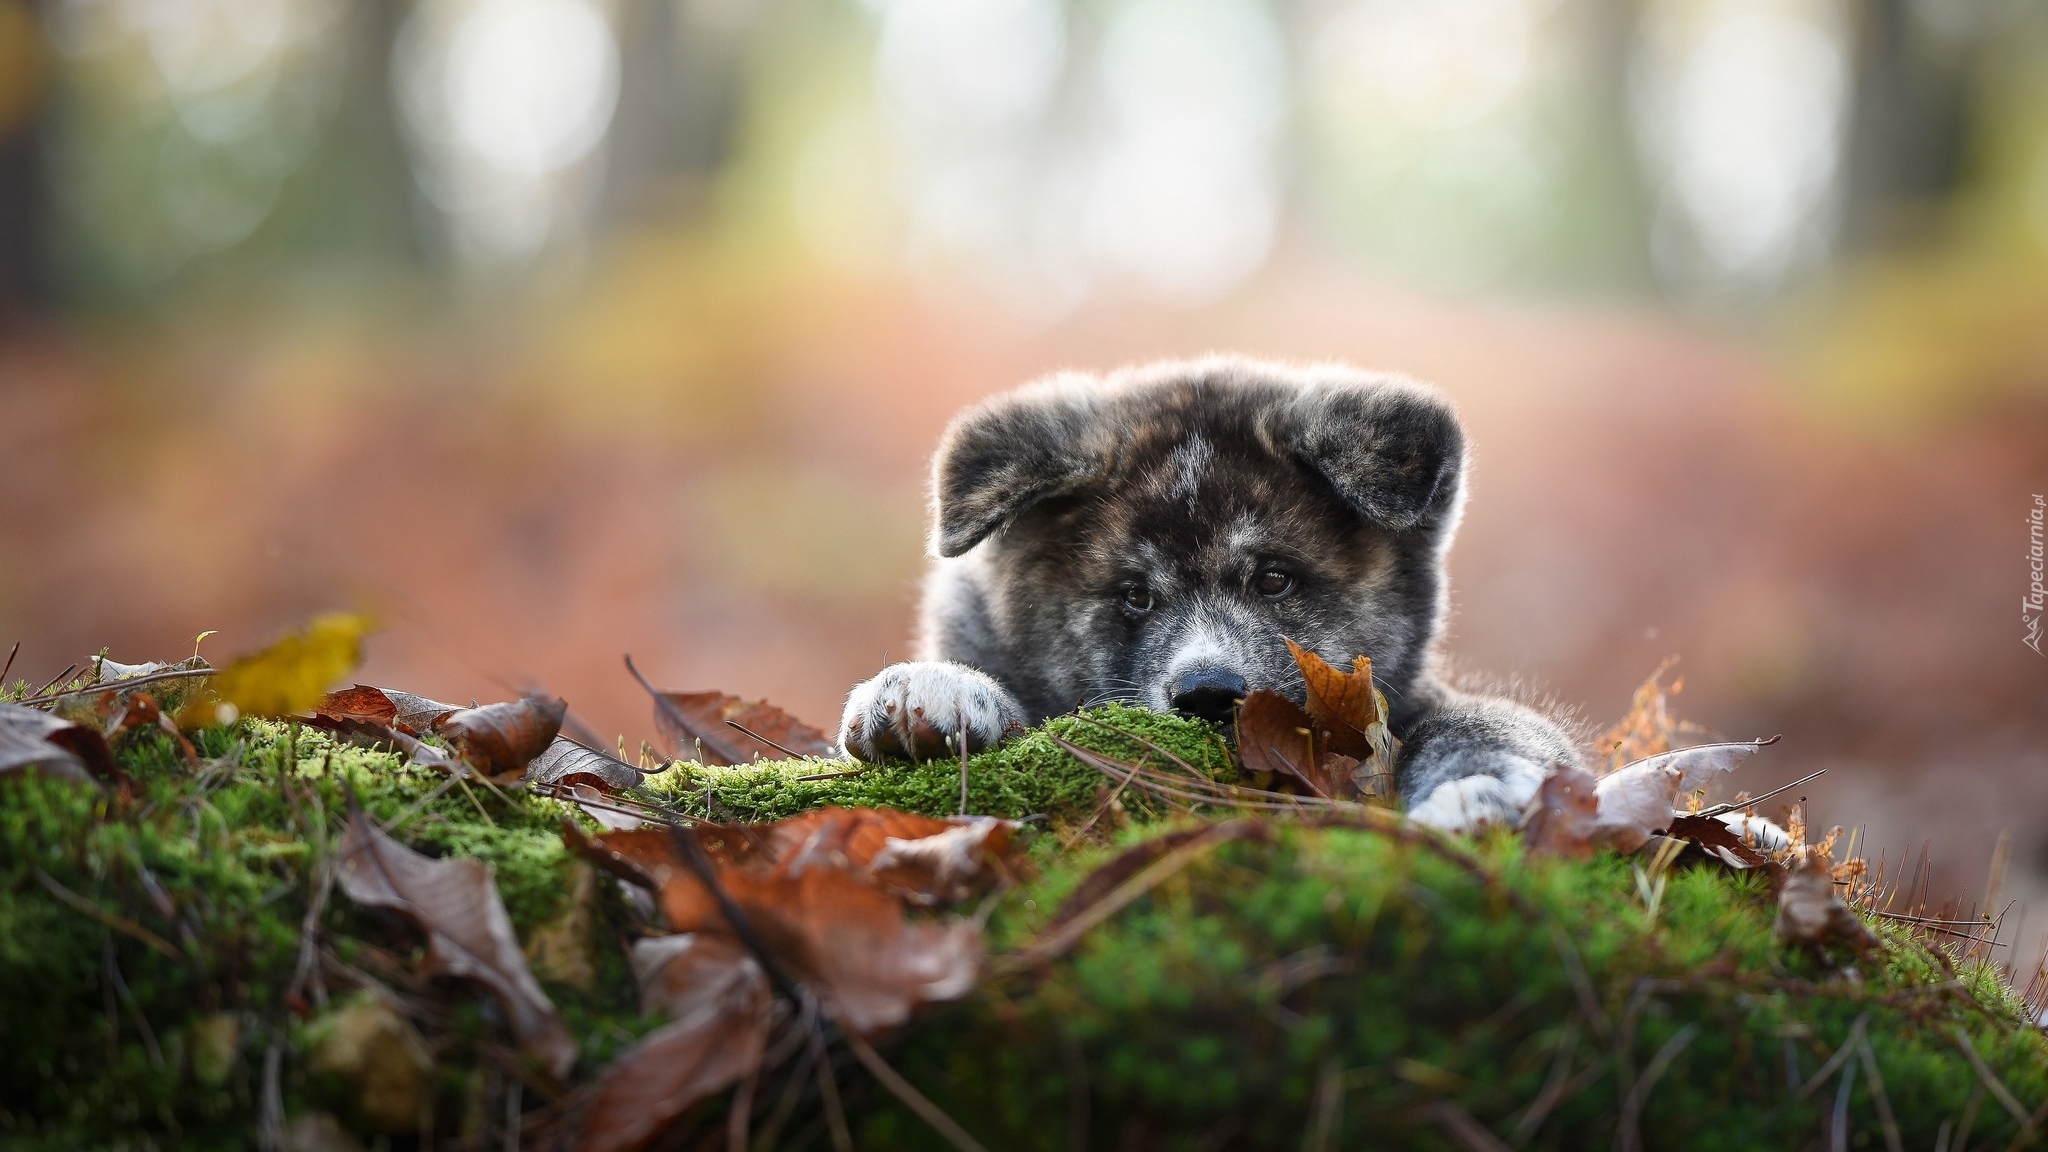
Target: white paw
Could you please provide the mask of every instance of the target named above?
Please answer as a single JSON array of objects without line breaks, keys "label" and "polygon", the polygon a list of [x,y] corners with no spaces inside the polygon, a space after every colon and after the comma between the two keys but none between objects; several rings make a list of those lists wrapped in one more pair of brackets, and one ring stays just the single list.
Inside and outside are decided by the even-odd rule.
[{"label": "white paw", "polygon": [[1540,785],[1543,773],[1531,762],[1514,756],[1501,775],[1470,775],[1443,782],[1407,809],[1409,819],[1445,831],[1469,831],[1488,825],[1516,827],[1524,810]]},{"label": "white paw", "polygon": [[946,662],[914,662],[894,665],[852,689],[846,704],[838,739],[853,758],[875,763],[888,758],[935,759],[959,754],[957,736],[963,732],[970,752],[993,747],[1013,731],[1023,729],[1026,720],[1020,703],[992,677],[964,665]]}]

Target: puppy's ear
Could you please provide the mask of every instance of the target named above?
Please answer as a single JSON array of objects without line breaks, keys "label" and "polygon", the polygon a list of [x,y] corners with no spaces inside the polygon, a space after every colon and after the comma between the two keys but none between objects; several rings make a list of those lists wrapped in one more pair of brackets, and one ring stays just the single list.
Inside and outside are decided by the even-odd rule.
[{"label": "puppy's ear", "polygon": [[933,463],[933,552],[942,557],[956,557],[1006,526],[1036,502],[1076,487],[1101,469],[1105,450],[1097,420],[1098,402],[1087,377],[1069,376],[1007,394],[957,416],[943,437]]},{"label": "puppy's ear", "polygon": [[1404,531],[1439,520],[1456,508],[1462,489],[1466,445],[1461,426],[1449,402],[1432,388],[1403,379],[1313,383],[1304,389],[1290,407],[1285,443],[1297,459],[1323,476],[1353,509],[1389,530]]}]

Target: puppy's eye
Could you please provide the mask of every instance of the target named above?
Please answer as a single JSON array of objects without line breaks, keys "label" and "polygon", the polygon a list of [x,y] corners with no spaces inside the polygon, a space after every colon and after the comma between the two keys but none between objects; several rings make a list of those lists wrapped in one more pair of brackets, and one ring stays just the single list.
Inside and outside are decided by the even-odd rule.
[{"label": "puppy's eye", "polygon": [[1253,582],[1253,588],[1259,595],[1271,599],[1283,598],[1295,589],[1295,579],[1291,574],[1279,569],[1269,568],[1258,573]]},{"label": "puppy's eye", "polygon": [[1122,595],[1123,606],[1132,612],[1141,614],[1150,612],[1155,606],[1156,601],[1149,588],[1142,586],[1131,586],[1124,589]]}]

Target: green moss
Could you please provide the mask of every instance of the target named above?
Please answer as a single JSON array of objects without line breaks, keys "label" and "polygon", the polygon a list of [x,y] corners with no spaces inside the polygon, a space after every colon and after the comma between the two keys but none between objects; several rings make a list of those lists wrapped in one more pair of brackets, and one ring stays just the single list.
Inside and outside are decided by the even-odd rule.
[{"label": "green moss", "polygon": [[[1673,874],[1654,923],[1638,901],[1627,860],[1529,861],[1511,837],[1479,843],[1488,883],[1437,854],[1374,832],[1289,828],[1208,852],[1085,936],[1070,954],[1033,973],[995,977],[963,1002],[931,1010],[889,1050],[901,1071],[992,1148],[1062,1147],[1081,1124],[1095,1147],[1298,1146],[1319,1108],[1341,1128],[1327,1146],[1456,1148],[1432,1117],[1449,1100],[1505,1138],[1544,1086],[1569,1035],[1575,1088],[1529,1136],[1528,1147],[1610,1146],[1631,1080],[1663,1045],[1696,1026],[1641,1110],[1647,1147],[1802,1147],[1820,1136],[1838,1081],[1801,1100],[1787,1085],[1811,1077],[1863,1017],[1907,1146],[1930,1147],[1942,1122],[1958,1118],[1980,1082],[1954,1040],[1958,1026],[2021,1102],[2048,1100],[2048,1051],[1996,970],[1937,955],[1894,924],[1875,924],[1888,946],[1849,977],[1771,940],[1772,901],[1759,878],[1703,868]],[[0,784],[0,1140],[9,1148],[252,1146],[266,1048],[279,1045],[287,1112],[334,1104],[305,1071],[306,1016],[286,1004],[319,859],[343,827],[351,797],[417,849],[487,861],[522,935],[563,914],[571,865],[555,829],[570,808],[534,795],[457,788],[428,800],[444,775],[285,724],[249,722],[200,733],[197,767],[159,734],[126,741],[117,755],[132,784],[106,792],[29,778]],[[1050,823],[1032,850],[1037,873],[995,902],[987,932],[998,954],[1036,938],[1080,880],[1118,848],[1189,820],[1131,791],[1105,810],[1112,783],[1054,746],[1050,733],[1128,760],[1144,749],[1112,728],[1142,736],[1226,780],[1233,771],[1209,728],[1139,711],[1114,707],[1052,724],[968,763],[969,810]],[[960,808],[958,762],[882,766],[851,776],[845,763],[801,760],[722,769],[682,764],[651,779],[648,795],[692,814],[765,821],[823,804],[895,806],[944,816]],[[547,987],[581,1044],[583,1080],[659,1022],[640,1016],[625,957],[631,922],[614,887],[600,884],[593,988]],[[451,985],[447,1025],[434,1035],[444,1135],[461,1127],[486,1047],[503,1036],[488,998]],[[344,964],[409,963],[419,942],[407,927],[334,896],[319,917],[323,937]],[[844,1077],[860,1147],[943,1147],[929,1128],[856,1073]],[[1859,1147],[1876,1140],[1875,1100],[1859,1068],[1848,1105]],[[1988,1097],[1975,1113],[1973,1141],[2003,1147],[2017,1125]],[[1589,1014],[1558,939],[1584,967],[1599,1012]],[[51,892],[50,883],[101,910],[96,919]],[[828,1147],[820,1126],[785,1129]]]},{"label": "green moss", "polygon": [[[1063,716],[999,748],[968,758],[968,811],[1011,818],[1046,817],[1056,825],[1087,819],[1114,785],[1103,773],[1068,756],[1052,741],[1054,737],[1131,762],[1147,753],[1142,739],[1221,780],[1235,780],[1235,769],[1217,734],[1208,726],[1125,706],[1111,704],[1080,717]],[[960,765],[957,760],[880,765],[849,776],[847,762],[820,760],[762,762],[731,768],[682,763],[648,780],[649,789],[692,815],[752,822],[780,819],[807,809],[826,805],[890,807],[942,816],[961,811]],[[1135,819],[1146,820],[1165,814],[1164,805],[1127,790],[1118,801]]]}]

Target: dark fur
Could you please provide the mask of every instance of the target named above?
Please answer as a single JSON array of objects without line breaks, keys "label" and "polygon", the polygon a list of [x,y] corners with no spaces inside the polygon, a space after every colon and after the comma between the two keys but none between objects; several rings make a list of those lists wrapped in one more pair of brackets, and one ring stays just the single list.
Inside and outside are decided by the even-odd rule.
[{"label": "dark fur", "polygon": [[[899,665],[855,690],[841,735],[854,755],[944,754],[945,737],[965,726],[971,745],[988,744],[1006,728],[1109,699],[1169,708],[1177,677],[1222,669],[1300,700],[1305,689],[1280,637],[1289,637],[1340,664],[1361,653],[1371,657],[1405,747],[1396,779],[1412,803],[1468,776],[1488,780],[1443,794],[1464,817],[1435,813],[1438,824],[1513,819],[1545,766],[1579,757],[1558,726],[1520,704],[1453,691],[1436,676],[1433,651],[1448,604],[1443,561],[1461,514],[1466,463],[1464,434],[1449,403],[1426,385],[1337,367],[1300,369],[1233,359],[1138,368],[1103,380],[1067,375],[999,397],[955,419],[934,460],[934,549],[940,557],[927,588],[923,664]],[[1269,567],[1292,574],[1295,590],[1279,599],[1261,597],[1252,584]],[[1150,590],[1154,607],[1140,614],[1123,602],[1134,585]]]}]

